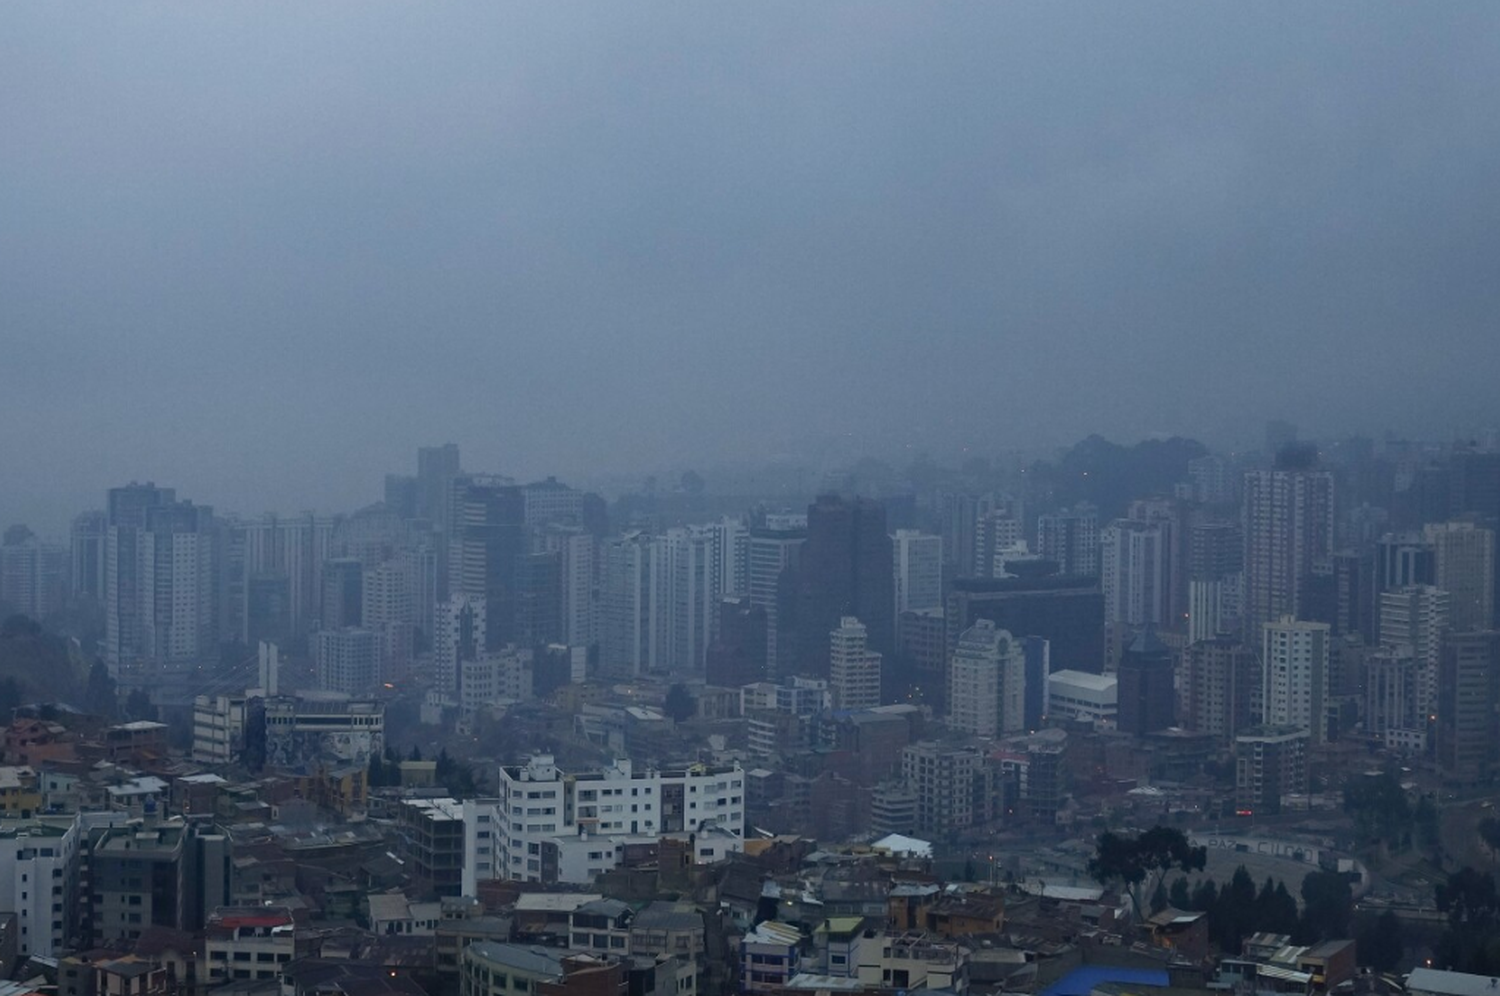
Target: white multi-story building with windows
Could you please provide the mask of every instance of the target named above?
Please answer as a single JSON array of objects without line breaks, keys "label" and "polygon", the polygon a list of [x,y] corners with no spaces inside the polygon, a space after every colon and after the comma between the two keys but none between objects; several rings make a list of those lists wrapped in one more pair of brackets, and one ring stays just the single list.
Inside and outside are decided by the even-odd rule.
[{"label": "white multi-story building with windows", "polygon": [[23,956],[53,957],[68,945],[73,892],[77,887],[80,840],[85,834],[76,818],[50,819],[6,820],[0,827],[0,902],[18,918],[18,951]]},{"label": "white multi-story building with windows", "polygon": [[913,530],[899,529],[893,535],[894,574],[896,603],[895,608],[896,615],[908,611],[942,608],[942,572],[943,552],[941,536]]},{"label": "white multi-story building with windows", "polygon": [[992,738],[1025,730],[1025,652],[1006,630],[997,628],[992,621],[981,619],[960,635],[957,647],[950,660],[949,677],[949,725],[979,737]]},{"label": "white multi-story building with windows", "polygon": [[1262,682],[1263,721],[1267,725],[1296,727],[1308,730],[1311,742],[1317,744],[1325,741],[1327,728],[1328,671],[1331,627],[1327,624],[1284,617],[1278,621],[1263,625]]},{"label": "white multi-story building with windows", "polygon": [[841,619],[840,626],[830,632],[830,670],[829,683],[835,709],[850,710],[873,708],[881,704],[881,685],[882,655],[867,649],[867,629],[856,617],[846,616]]},{"label": "white multi-story building with windows", "polygon": [[568,774],[557,767],[551,755],[535,755],[524,765],[500,767],[498,799],[464,802],[465,839],[464,894],[473,896],[477,881],[499,879],[543,882],[558,880],[557,858],[559,842],[575,843],[580,839],[599,839],[599,852],[614,851],[613,837],[657,838],[663,835],[698,832],[714,826],[742,839],[744,827],[744,775],[741,767],[693,765],[671,770],[635,770],[630,760],[617,760],[611,767],[595,772]]}]

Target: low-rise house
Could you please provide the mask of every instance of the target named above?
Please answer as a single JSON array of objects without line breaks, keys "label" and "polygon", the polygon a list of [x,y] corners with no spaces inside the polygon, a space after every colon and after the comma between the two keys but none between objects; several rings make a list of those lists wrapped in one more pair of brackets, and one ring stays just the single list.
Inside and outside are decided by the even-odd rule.
[{"label": "low-rise house", "polygon": [[624,956],[630,954],[630,927],[635,913],[629,905],[616,899],[605,898],[586,903],[574,909],[570,915],[568,947],[573,951],[607,955]]},{"label": "low-rise house", "polygon": [[749,993],[771,993],[786,985],[800,970],[802,933],[796,927],[774,921],[764,921],[744,935],[741,941],[741,991]]},{"label": "low-rise house", "polygon": [[234,980],[275,979],[296,954],[293,917],[287,907],[220,907],[209,916],[205,928],[205,950],[208,967],[207,979],[212,983]]}]

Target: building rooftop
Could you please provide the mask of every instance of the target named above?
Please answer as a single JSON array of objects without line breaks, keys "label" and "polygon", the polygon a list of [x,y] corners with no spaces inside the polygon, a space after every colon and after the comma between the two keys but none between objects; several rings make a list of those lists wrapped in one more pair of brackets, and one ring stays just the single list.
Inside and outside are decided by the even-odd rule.
[{"label": "building rooftop", "polygon": [[932,858],[932,844],[928,841],[893,833],[879,839],[872,843],[871,847],[876,850],[884,850],[899,856],[912,856],[922,858]]},{"label": "building rooftop", "polygon": [[34,781],[36,775],[35,770],[28,766],[5,766],[0,768],[0,790],[21,788],[28,781]]},{"label": "building rooftop", "polygon": [[1112,675],[1104,675],[1067,669],[1061,669],[1050,673],[1048,677],[1049,682],[1059,681],[1079,687],[1087,688],[1096,691],[1109,691],[1117,686],[1117,679]]},{"label": "building rooftop", "polygon": [[592,893],[525,893],[519,896],[514,905],[515,912],[550,912],[569,913],[583,905],[603,899],[602,894]]},{"label": "building rooftop", "polygon": [[704,929],[703,915],[696,906],[689,904],[665,902],[652,902],[638,911],[632,922],[633,929],[643,930],[688,931]]},{"label": "building rooftop", "polygon": [[801,941],[801,931],[793,925],[768,920],[762,922],[744,935],[744,943],[757,943],[792,946]]},{"label": "building rooftop", "polygon": [[1075,969],[1042,991],[1040,996],[1089,996],[1097,986],[1112,982],[1163,988],[1169,984],[1169,976],[1165,969],[1132,968],[1104,965],[1090,965]]},{"label": "building rooftop", "polygon": [[558,955],[563,949],[551,949],[539,946],[531,946],[499,942],[477,941],[467,948],[473,955],[491,963],[534,975],[558,977],[563,976],[563,967]]},{"label": "building rooftop", "polygon": [[1419,967],[1413,970],[1407,978],[1407,991],[1415,993],[1433,993],[1448,996],[1493,996],[1500,988],[1490,976]]}]

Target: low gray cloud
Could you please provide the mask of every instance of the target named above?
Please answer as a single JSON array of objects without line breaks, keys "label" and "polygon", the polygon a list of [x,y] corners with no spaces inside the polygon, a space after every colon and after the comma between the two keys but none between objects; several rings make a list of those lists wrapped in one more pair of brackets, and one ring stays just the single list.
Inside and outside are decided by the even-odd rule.
[{"label": "low gray cloud", "polygon": [[988,452],[1102,432],[1124,440],[1160,430],[1235,442],[1267,415],[1282,414],[1317,432],[1395,430],[1440,435],[1496,420],[1500,125],[1500,10],[1492,4],[395,4],[32,4],[0,6],[0,448],[5,455],[0,515],[55,524],[109,484],[151,476],[199,499],[241,509],[350,506],[375,496],[381,473],[406,466],[416,444],[456,439],[470,463],[526,477],[826,453],[831,439],[884,455],[911,447]]}]

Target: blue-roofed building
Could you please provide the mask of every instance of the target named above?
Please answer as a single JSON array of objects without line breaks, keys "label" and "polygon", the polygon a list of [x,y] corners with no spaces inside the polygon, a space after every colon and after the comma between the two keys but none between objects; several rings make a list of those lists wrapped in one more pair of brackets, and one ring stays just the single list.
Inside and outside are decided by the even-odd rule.
[{"label": "blue-roofed building", "polygon": [[1152,969],[1102,965],[1086,965],[1072,971],[1042,991],[1040,996],[1089,996],[1096,987],[1108,983],[1123,983],[1140,986],[1164,988],[1169,985],[1168,972],[1164,969]]}]

